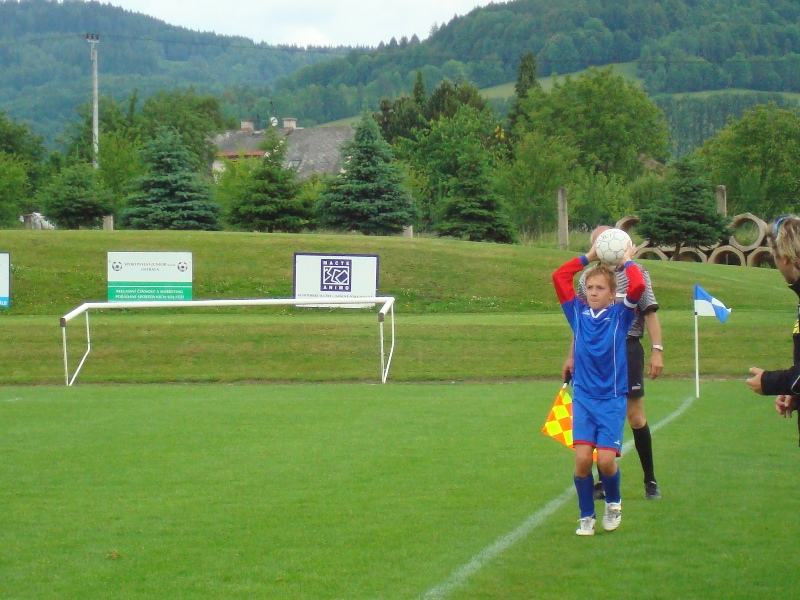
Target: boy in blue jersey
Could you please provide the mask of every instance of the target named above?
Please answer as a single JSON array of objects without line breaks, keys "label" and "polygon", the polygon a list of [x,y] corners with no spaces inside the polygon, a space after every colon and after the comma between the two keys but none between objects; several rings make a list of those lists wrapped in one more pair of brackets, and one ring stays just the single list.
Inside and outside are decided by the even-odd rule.
[{"label": "boy in blue jersey", "polygon": [[576,295],[573,284],[574,276],[597,257],[594,247],[585,255],[566,262],[552,275],[557,295],[574,335],[573,412],[573,437],[576,454],[574,478],[580,511],[578,535],[593,535],[595,522],[592,467],[593,449],[597,449],[598,470],[606,492],[606,504],[602,524],[606,531],[616,530],[621,521],[620,473],[615,460],[621,453],[628,387],[626,343],[627,333],[635,317],[635,308],[645,289],[642,273],[631,260],[636,248],[630,243],[623,258],[629,285],[623,302],[615,304],[616,278],[611,269],[601,263],[592,267],[586,273],[586,302]]}]

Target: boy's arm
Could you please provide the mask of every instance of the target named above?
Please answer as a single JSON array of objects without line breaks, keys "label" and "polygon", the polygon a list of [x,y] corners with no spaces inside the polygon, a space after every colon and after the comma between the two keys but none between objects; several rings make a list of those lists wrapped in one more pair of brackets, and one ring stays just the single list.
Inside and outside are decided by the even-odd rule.
[{"label": "boy's arm", "polygon": [[628,260],[625,264],[625,272],[629,283],[626,295],[625,304],[631,308],[635,308],[642,296],[645,290],[645,282],[641,271],[638,267],[632,260]]},{"label": "boy's arm", "polygon": [[559,269],[554,272],[552,277],[558,299],[562,305],[571,300],[575,297],[574,284],[573,285],[574,276],[584,268],[589,262],[585,255],[570,260],[563,264]]}]

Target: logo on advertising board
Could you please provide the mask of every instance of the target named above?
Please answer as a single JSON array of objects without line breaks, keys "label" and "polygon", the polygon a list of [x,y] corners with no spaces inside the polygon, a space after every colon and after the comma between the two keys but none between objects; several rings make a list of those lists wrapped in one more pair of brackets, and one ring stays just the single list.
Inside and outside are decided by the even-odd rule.
[{"label": "logo on advertising board", "polygon": [[321,278],[320,291],[325,292],[351,292],[352,272],[352,260],[348,259],[341,259],[323,258],[321,261]]},{"label": "logo on advertising board", "polygon": [[192,299],[192,252],[108,252],[108,302],[154,301],[183,301]]},{"label": "logo on advertising board", "polygon": [[[351,255],[331,254],[295,253],[294,278],[294,298],[301,299],[354,298],[372,298],[377,296],[378,284],[378,255]],[[347,308],[363,308],[373,306],[374,303],[355,303],[346,305]],[[338,306],[327,304],[323,301],[312,306],[325,307]]]}]

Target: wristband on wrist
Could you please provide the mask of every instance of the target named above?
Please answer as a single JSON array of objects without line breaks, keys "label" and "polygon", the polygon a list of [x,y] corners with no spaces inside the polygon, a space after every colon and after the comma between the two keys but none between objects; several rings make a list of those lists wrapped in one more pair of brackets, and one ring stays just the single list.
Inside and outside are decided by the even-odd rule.
[{"label": "wristband on wrist", "polygon": [[663,345],[659,344],[652,344],[652,348],[653,350],[657,350],[663,352],[664,348]]}]

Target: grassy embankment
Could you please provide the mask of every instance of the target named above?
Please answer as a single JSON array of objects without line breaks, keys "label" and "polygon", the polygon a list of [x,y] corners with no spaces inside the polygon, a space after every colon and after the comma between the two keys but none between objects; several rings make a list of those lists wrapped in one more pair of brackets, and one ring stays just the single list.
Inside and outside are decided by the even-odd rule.
[{"label": "grassy embankment", "polygon": [[[194,299],[292,297],[293,252],[378,254],[380,258],[380,294],[396,296],[397,347],[390,377],[394,381],[478,379],[495,380],[558,376],[569,332],[555,299],[549,274],[573,253],[526,246],[508,246],[423,238],[412,239],[356,236],[173,232],[52,232],[0,231],[0,250],[12,253],[12,308],[0,314],[7,341],[0,348],[3,384],[60,383],[64,378],[59,317],[84,302],[106,300],[106,251],[161,250],[194,252]],[[80,377],[80,382],[259,381],[376,380],[378,372],[378,331],[374,311],[248,308],[94,312],[92,316],[92,352]],[[735,309],[727,325],[708,318],[700,321],[701,371],[704,376],[743,376],[750,365],[777,366],[788,362],[795,299],[775,270],[646,260],[656,285],[664,331],[666,376],[694,376],[694,326],[691,288],[696,282]],[[86,347],[83,317],[68,326],[71,366],[75,365]]]}]

